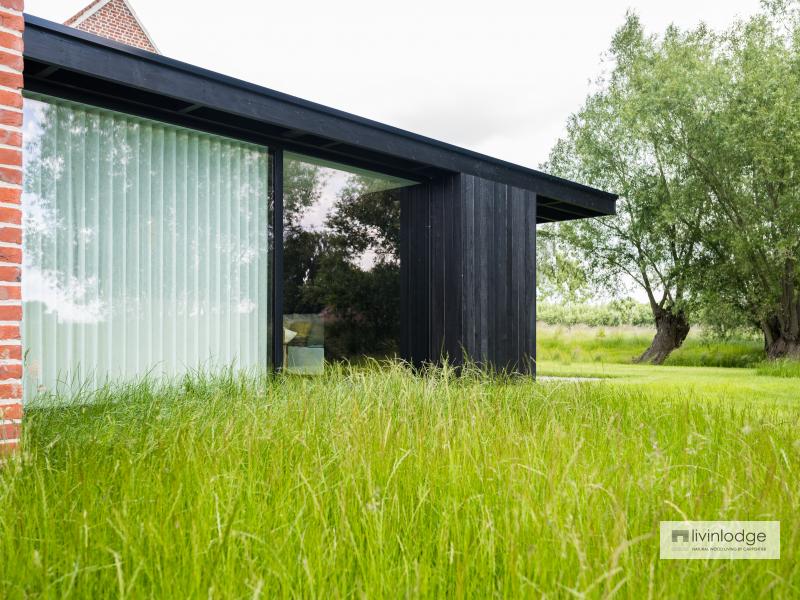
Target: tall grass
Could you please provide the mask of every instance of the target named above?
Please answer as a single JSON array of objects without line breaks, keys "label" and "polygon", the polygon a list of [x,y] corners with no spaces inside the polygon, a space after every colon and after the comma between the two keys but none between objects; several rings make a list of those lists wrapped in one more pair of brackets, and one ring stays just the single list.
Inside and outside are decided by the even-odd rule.
[{"label": "tall grass", "polygon": [[[620,363],[632,363],[651,343],[655,332],[654,328],[629,326],[612,327],[574,326],[570,327],[554,326],[539,323],[537,327],[537,353],[540,360],[555,361],[565,364],[576,362]],[[680,348],[671,353],[665,364],[675,366],[720,367],[752,367],[764,360],[765,356],[762,342],[755,338],[744,337],[725,340],[717,340],[707,337],[695,328]]]},{"label": "tall grass", "polygon": [[763,361],[756,366],[756,371],[758,375],[789,378],[800,378],[800,361],[793,359],[779,359],[770,361]]},{"label": "tall grass", "polygon": [[[733,409],[687,394],[656,403],[634,388],[600,384],[536,384],[526,379],[498,380],[472,373],[457,379],[446,369],[415,376],[398,363],[366,368],[332,367],[323,377],[196,376],[172,385],[138,384],[100,395],[93,404],[33,407],[26,413],[24,451],[0,472],[0,597],[310,598],[377,597],[668,597],[796,597],[800,591],[800,503],[798,410]],[[781,561],[659,561],[658,521],[694,518],[781,520],[783,544]]]}]

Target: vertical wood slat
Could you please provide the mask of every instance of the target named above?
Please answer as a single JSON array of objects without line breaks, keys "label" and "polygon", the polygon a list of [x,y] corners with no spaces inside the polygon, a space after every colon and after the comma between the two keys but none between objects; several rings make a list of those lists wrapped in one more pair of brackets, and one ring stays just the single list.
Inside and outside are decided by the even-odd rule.
[{"label": "vertical wood slat", "polygon": [[410,322],[407,316],[409,312],[409,301],[410,297],[408,280],[409,276],[410,243],[409,239],[410,222],[408,194],[403,190],[394,193],[400,207],[400,226],[399,249],[400,271],[400,315],[401,313],[399,348],[400,356],[407,360],[410,355],[409,334]]},{"label": "vertical wood slat", "polygon": [[463,248],[464,258],[461,264],[462,268],[461,325],[463,349],[474,348],[477,340],[476,303],[476,275],[475,271],[476,259],[475,246],[473,242],[475,234],[475,183],[474,178],[461,178],[463,201],[461,205],[462,211],[460,217],[462,237],[459,241],[459,247]]},{"label": "vertical wood slat", "polygon": [[531,192],[527,194],[525,205],[526,211],[526,231],[533,231],[534,235],[526,237],[526,264],[525,268],[526,276],[526,282],[525,305],[532,309],[526,316],[525,329],[526,333],[524,350],[526,354],[526,370],[535,376],[536,372],[536,281],[537,274],[536,269],[536,246],[537,198],[535,194]]},{"label": "vertical wood slat", "polygon": [[495,369],[503,370],[507,368],[513,350],[510,346],[513,333],[514,318],[511,310],[512,306],[510,300],[511,264],[510,245],[512,238],[509,228],[509,217],[507,191],[507,186],[495,183],[493,198],[495,219],[494,224],[494,254],[491,261],[492,270],[495,274],[492,289],[494,296],[494,302],[490,301],[493,311],[493,355]]},{"label": "vertical wood slat", "polygon": [[477,179],[475,204],[477,213],[476,231],[476,237],[473,241],[478,261],[477,271],[479,296],[476,301],[477,305],[478,323],[480,328],[475,347],[467,349],[481,365],[489,359],[489,341],[492,336],[491,323],[489,312],[489,290],[491,285],[489,265],[490,261],[489,251],[492,237],[492,216],[490,203],[491,193],[491,182],[483,179]]},{"label": "vertical wood slat", "polygon": [[416,366],[429,362],[438,362],[446,355],[453,364],[462,364],[465,354],[484,366],[521,373],[532,373],[535,353],[535,247],[536,197],[534,193],[473,176],[461,174],[398,191],[401,203],[401,354]]},{"label": "vertical wood slat", "polygon": [[427,226],[429,230],[430,242],[430,297],[431,309],[429,351],[428,357],[439,357],[443,351],[442,343],[444,338],[444,319],[446,296],[446,289],[444,285],[445,260],[444,247],[444,229],[445,219],[444,210],[445,206],[447,181],[436,181],[433,192],[429,200],[430,217]]},{"label": "vertical wood slat", "polygon": [[460,331],[460,335],[445,335],[444,347],[453,365],[459,366],[463,365],[463,341],[464,333],[461,329],[462,319],[461,315],[464,290],[463,284],[464,268],[464,256],[461,231],[462,230],[461,219],[463,199],[462,182],[460,178],[451,178],[448,183],[449,189],[446,196],[445,223],[446,252],[445,263],[445,276],[446,308],[444,318],[444,332]]},{"label": "vertical wood slat", "polygon": [[400,202],[401,210],[401,227],[400,246],[401,264],[401,356],[415,366],[420,366],[431,357],[431,339],[430,324],[432,320],[431,291],[431,273],[432,273],[430,224],[431,220],[431,189],[423,184],[393,191]]},{"label": "vertical wood slat", "polygon": [[431,208],[431,195],[429,190],[418,189],[415,200],[416,234],[415,245],[420,249],[421,253],[418,258],[418,277],[414,279],[412,293],[416,295],[417,314],[418,314],[416,335],[413,341],[416,349],[417,362],[420,364],[434,354],[430,346],[432,314],[428,300],[431,294],[431,265],[432,255],[430,230]]},{"label": "vertical wood slat", "polygon": [[526,262],[525,257],[525,222],[524,197],[519,189],[510,189],[512,207],[511,230],[511,255],[510,266],[511,307],[512,319],[515,324],[512,336],[511,344],[513,345],[514,369],[520,369],[524,363],[524,354],[522,336],[525,330],[525,321],[524,316],[525,312],[523,292],[525,279],[528,275],[525,271]]},{"label": "vertical wood slat", "polygon": [[[519,285],[522,278],[520,262],[522,248],[519,232],[524,224],[519,222],[519,204],[515,189],[507,190],[509,197],[509,210],[510,216],[508,226],[508,256],[506,268],[507,278],[507,300],[509,319],[515,326],[509,333],[508,343],[509,347],[509,369],[516,369],[519,362],[519,351],[518,336],[521,329],[524,329],[520,326]],[[521,264],[524,266],[524,259]]]}]

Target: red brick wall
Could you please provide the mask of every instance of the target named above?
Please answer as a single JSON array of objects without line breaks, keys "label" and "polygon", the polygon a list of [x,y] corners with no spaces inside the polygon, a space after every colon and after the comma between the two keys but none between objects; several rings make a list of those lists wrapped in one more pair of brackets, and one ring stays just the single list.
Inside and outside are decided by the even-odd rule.
[{"label": "red brick wall", "polygon": [[22,115],[23,60],[22,56],[24,23],[22,15],[24,0],[0,0],[0,455],[16,449],[20,435],[22,415],[22,354],[20,330],[22,315],[21,294],[22,236],[21,188],[22,180]]},{"label": "red brick wall", "polygon": [[152,52],[157,52],[147,35],[142,29],[136,18],[128,8],[123,0],[111,0],[88,17],[82,20],[83,16],[99,2],[94,2],[64,23],[65,24],[90,33]]}]

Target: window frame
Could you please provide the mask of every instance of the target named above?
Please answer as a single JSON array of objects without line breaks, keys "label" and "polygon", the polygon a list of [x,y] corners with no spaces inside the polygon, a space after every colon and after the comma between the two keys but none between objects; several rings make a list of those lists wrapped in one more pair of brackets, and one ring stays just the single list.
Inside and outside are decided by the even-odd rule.
[{"label": "window frame", "polygon": [[[269,258],[267,266],[270,271],[266,292],[271,301],[272,305],[267,322],[267,331],[263,333],[268,337],[269,353],[268,361],[264,368],[273,372],[280,372],[283,368],[283,311],[284,241],[283,236],[284,206],[284,153],[289,152],[307,157],[336,163],[355,169],[363,169],[364,165],[337,159],[333,162],[328,155],[314,153],[305,148],[299,152],[294,148],[287,149],[284,145],[272,142],[265,144],[263,140],[256,140],[254,136],[240,135],[212,126],[198,127],[196,123],[188,124],[178,119],[173,120],[163,115],[154,116],[145,110],[133,110],[133,105],[117,106],[112,103],[98,102],[93,98],[82,95],[65,94],[54,91],[23,90],[23,97],[35,100],[50,97],[57,100],[76,103],[99,109],[112,111],[136,118],[140,118],[246,143],[260,145],[267,150],[269,158],[269,168],[267,198],[263,198],[267,205],[268,229],[267,233]],[[377,174],[393,177],[399,176],[392,173],[369,169]],[[415,183],[422,183],[421,179]]]}]

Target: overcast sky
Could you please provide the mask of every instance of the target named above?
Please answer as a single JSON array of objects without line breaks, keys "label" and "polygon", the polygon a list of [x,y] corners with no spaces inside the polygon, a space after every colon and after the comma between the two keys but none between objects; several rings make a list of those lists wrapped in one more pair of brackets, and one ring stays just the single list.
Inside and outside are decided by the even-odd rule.
[{"label": "overcast sky", "polygon": [[[671,21],[687,28],[703,21],[714,27],[723,27],[737,16],[748,16],[758,9],[758,0],[486,0],[405,0],[401,3],[370,0],[279,1],[231,0],[130,0],[164,55],[534,168],[545,160],[552,145],[562,132],[568,115],[579,108],[593,79],[600,73],[601,56],[628,9],[636,10],[649,30],[662,31]],[[26,12],[61,23],[91,0],[26,0]]]}]

